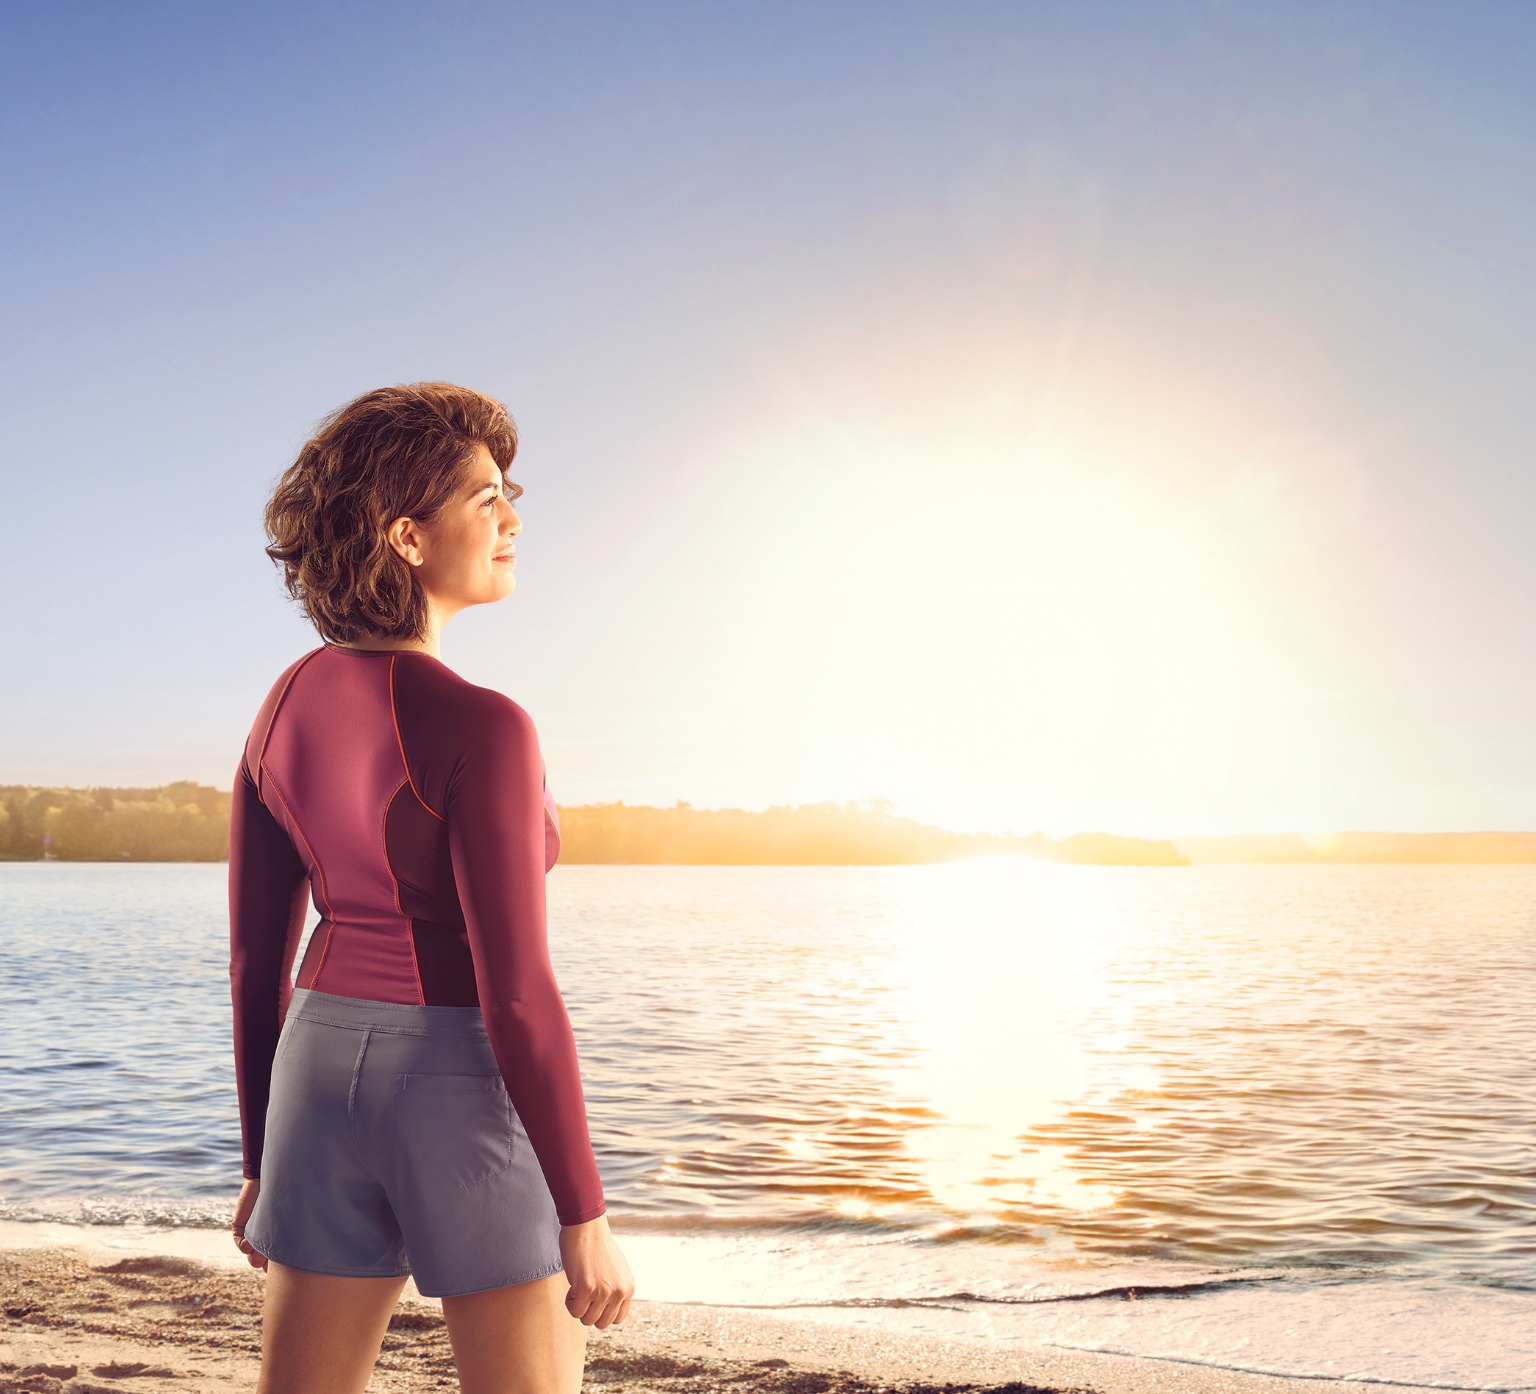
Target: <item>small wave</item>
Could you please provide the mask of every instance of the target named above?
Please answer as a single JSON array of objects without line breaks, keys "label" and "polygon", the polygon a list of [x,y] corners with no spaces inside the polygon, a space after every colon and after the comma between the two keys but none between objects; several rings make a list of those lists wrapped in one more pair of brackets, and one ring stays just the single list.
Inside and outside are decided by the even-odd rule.
[{"label": "small wave", "polygon": [[1290,1271],[1259,1274],[1245,1274],[1175,1283],[1125,1284],[1079,1291],[1035,1293],[1017,1296],[988,1295],[964,1290],[909,1298],[877,1297],[826,1299],[768,1304],[709,1304],[766,1310],[819,1309],[897,1309],[953,1306],[957,1304],[1036,1306],[1057,1303],[1095,1301],[1132,1301],[1161,1298],[1188,1298],[1264,1283],[1284,1281],[1294,1276]]},{"label": "small wave", "polygon": [[[762,1234],[807,1237],[832,1235],[909,1241],[948,1242],[959,1227],[936,1215],[924,1215],[914,1220],[884,1216],[829,1216],[825,1211],[805,1210],[770,1214],[743,1212],[720,1214],[689,1210],[644,1210],[616,1204],[611,1207],[608,1215],[616,1230],[678,1236]],[[1031,1236],[1031,1242],[1038,1246],[1040,1241]]]},{"label": "small wave", "polygon": [[1073,1302],[1095,1300],[1133,1301],[1152,1298],[1185,1298],[1265,1283],[1284,1281],[1294,1276],[1291,1272],[1281,1271],[1273,1273],[1237,1275],[1178,1283],[1163,1283],[1120,1285],[1093,1290],[1056,1295],[1015,1298],[990,1298],[977,1296],[969,1299],[980,1302]]}]

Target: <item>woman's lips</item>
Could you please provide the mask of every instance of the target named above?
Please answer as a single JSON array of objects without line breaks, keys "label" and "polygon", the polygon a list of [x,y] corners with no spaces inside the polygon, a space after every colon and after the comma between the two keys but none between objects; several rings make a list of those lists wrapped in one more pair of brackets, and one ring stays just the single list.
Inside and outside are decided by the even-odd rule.
[{"label": "woman's lips", "polygon": [[507,551],[493,555],[492,561],[500,563],[507,563],[515,565],[515,551],[509,548]]}]

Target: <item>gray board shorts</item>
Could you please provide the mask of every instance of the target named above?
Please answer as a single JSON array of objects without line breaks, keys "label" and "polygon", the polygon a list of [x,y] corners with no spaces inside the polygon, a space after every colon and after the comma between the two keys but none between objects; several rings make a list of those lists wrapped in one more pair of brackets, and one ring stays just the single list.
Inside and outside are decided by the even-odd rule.
[{"label": "gray board shorts", "polygon": [[530,1143],[506,1090],[479,1009],[384,1003],[297,989],[286,1017],[274,1060],[259,1197],[245,1234],[254,1249],[279,1264],[303,1271],[346,1277],[414,1277],[422,1295],[446,1298],[548,1277],[561,1270],[558,1213]]}]

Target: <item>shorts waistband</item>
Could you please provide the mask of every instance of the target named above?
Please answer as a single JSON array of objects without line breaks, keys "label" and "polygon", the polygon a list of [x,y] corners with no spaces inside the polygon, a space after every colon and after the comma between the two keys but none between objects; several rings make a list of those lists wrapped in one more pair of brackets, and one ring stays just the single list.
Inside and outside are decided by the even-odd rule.
[{"label": "shorts waistband", "polygon": [[287,1014],[289,1019],[299,1019],[351,1029],[417,1036],[460,1036],[489,1041],[480,1007],[432,1006],[361,999],[328,994],[309,989],[295,989]]}]

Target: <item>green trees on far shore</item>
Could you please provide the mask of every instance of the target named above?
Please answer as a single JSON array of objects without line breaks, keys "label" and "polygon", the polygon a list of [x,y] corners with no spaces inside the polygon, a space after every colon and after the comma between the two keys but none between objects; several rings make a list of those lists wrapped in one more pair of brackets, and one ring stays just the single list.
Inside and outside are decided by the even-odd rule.
[{"label": "green trees on far shore", "polygon": [[[562,864],[881,865],[928,863],[999,853],[1067,863],[1132,866],[1165,866],[1210,863],[1536,863],[1536,832],[1500,832],[1421,834],[1350,832],[1327,835],[1192,837],[1173,842],[1088,832],[1057,840],[1037,832],[1027,836],[957,833],[897,816],[887,801],[781,806],[761,811],[695,809],[684,801],[667,808],[611,803],[561,807]],[[62,861],[211,862],[227,860],[231,793],[188,781],[152,788],[46,788],[0,785],[0,861],[54,858]]]},{"label": "green trees on far shore", "polygon": [[34,860],[50,857],[71,861],[220,861],[227,858],[231,794],[184,780],[156,788],[106,788],[84,789],[0,786],[0,860]]},{"label": "green trees on far shore", "polygon": [[[1187,864],[1173,844],[1094,833],[1055,842],[1039,832],[1029,836],[960,834],[894,816],[891,804],[878,800],[860,804],[784,806],[758,812],[696,809],[681,801],[670,809],[612,803],[561,808],[562,863],[864,865],[930,863],[997,852],[1060,861],[1142,865]],[[0,860],[123,861],[220,861],[227,858],[231,794],[185,781],[155,788],[43,788],[0,785]]]}]

